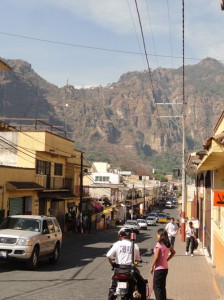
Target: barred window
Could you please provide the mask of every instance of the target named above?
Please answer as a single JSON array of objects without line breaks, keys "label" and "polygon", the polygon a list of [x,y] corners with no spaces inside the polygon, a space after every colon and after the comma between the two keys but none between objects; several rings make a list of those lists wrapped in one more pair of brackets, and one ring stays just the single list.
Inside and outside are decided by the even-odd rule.
[{"label": "barred window", "polygon": [[54,175],[62,176],[63,172],[63,164],[57,163],[55,163],[54,170]]},{"label": "barred window", "polygon": [[49,175],[50,173],[50,162],[46,161],[38,160],[36,160],[36,174]]}]

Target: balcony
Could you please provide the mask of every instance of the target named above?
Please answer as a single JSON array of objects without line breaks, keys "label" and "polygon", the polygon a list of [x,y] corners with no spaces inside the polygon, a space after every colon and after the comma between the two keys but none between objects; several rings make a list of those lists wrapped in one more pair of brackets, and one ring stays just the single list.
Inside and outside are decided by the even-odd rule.
[{"label": "balcony", "polygon": [[73,186],[73,179],[69,178],[55,177],[49,177],[46,175],[44,175],[36,174],[36,183],[37,183],[42,186],[46,189],[53,190],[72,190]]}]

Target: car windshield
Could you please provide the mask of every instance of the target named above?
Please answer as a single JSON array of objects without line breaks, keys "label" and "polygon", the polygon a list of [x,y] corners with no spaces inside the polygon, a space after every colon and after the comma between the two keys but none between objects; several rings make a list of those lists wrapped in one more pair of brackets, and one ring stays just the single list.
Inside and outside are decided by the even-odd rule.
[{"label": "car windshield", "polygon": [[31,231],[40,232],[40,220],[23,218],[14,218],[8,217],[1,223],[0,228],[1,229],[7,229],[22,230]]},{"label": "car windshield", "polygon": [[146,221],[142,219],[140,219],[136,221],[138,221],[138,223],[146,223]]},{"label": "car windshield", "polygon": [[157,217],[163,217],[161,218],[167,217],[163,214],[158,214]]},{"label": "car windshield", "polygon": [[126,221],[126,223],[124,224],[131,225],[136,225],[137,222],[135,221]]},{"label": "car windshield", "polygon": [[148,217],[147,220],[154,220],[154,217]]}]

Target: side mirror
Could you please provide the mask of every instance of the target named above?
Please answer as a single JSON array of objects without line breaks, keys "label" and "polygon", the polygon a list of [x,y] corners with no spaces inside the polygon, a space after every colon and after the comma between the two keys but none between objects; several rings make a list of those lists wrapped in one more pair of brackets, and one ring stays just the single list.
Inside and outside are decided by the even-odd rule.
[{"label": "side mirror", "polygon": [[50,233],[49,229],[44,229],[43,232],[43,234],[50,234]]}]

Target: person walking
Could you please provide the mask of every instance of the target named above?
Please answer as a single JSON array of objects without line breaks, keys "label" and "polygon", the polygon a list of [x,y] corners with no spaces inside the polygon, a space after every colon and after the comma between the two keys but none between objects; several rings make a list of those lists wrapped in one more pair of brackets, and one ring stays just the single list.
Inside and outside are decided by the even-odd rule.
[{"label": "person walking", "polygon": [[186,255],[188,255],[189,250],[189,246],[191,250],[191,256],[195,255],[194,254],[195,243],[196,235],[196,230],[193,225],[193,222],[190,221],[185,231],[186,235]]},{"label": "person walking", "polygon": [[157,300],[167,300],[166,293],[166,280],[168,272],[168,261],[173,258],[176,252],[175,251],[171,245],[170,241],[169,240],[167,232],[164,228],[160,228],[157,232],[157,238],[158,242],[154,248],[154,258],[151,267],[151,274],[153,274],[153,284],[154,292],[156,299]]},{"label": "person walking", "polygon": [[175,224],[174,219],[175,218],[171,217],[170,221],[166,226],[165,228],[168,234],[169,239],[171,244],[171,247],[175,248],[174,247],[175,239],[176,235],[178,232],[178,227],[176,223]]}]

